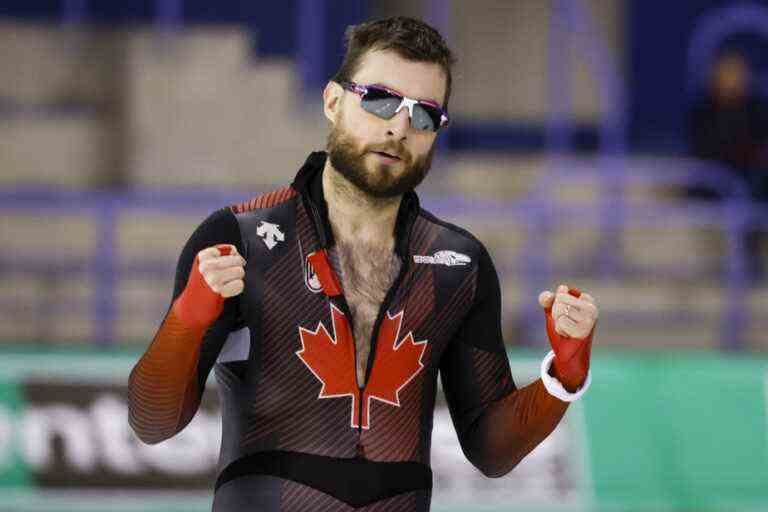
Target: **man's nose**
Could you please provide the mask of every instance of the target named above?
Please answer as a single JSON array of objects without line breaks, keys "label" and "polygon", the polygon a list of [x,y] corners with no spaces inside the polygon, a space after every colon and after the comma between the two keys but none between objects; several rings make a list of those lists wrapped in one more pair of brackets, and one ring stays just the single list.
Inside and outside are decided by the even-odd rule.
[{"label": "man's nose", "polygon": [[408,109],[404,107],[388,121],[388,135],[389,135],[399,140],[406,138],[407,132],[410,125],[410,118]]}]

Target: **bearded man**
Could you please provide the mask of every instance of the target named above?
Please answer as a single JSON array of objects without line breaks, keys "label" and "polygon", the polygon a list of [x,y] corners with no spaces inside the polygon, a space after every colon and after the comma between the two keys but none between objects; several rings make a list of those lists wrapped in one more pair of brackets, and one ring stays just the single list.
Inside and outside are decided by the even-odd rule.
[{"label": "bearded man", "polygon": [[[589,356],[597,312],[593,297],[562,285],[539,296],[553,350],[543,360],[540,379],[519,390],[513,382],[501,333],[499,278],[486,248],[467,231],[439,219],[420,207],[415,190],[429,172],[438,133],[447,125],[453,58],[440,34],[422,21],[399,17],[349,27],[346,60],[323,92],[324,113],[331,125],[326,152],[312,152],[290,186],[213,213],[193,233],[180,255],[172,303],[153,341],[129,376],[130,424],[143,442],[157,443],[178,433],[195,416],[209,372],[214,367],[223,410],[223,435],[213,511],[428,511],[431,497],[430,442],[438,373],[462,449],[471,463],[490,478],[505,475],[554,430],[567,408],[590,386]],[[229,333],[248,327],[249,338],[228,338]]]}]

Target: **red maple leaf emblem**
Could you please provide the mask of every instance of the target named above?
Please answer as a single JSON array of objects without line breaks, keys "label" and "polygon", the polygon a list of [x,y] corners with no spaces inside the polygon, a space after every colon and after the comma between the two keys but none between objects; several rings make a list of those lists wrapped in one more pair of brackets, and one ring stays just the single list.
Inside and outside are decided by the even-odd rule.
[{"label": "red maple leaf emblem", "polygon": [[352,331],[343,312],[331,304],[334,335],[330,335],[321,322],[314,332],[304,328],[299,328],[303,348],[295,353],[322,384],[318,399],[352,396],[351,427],[356,428],[360,425],[360,401],[362,392],[362,429],[370,429],[370,402],[374,399],[395,406],[400,407],[399,393],[418,373],[424,366],[421,360],[428,341],[415,342],[411,332],[398,343],[399,333],[403,318],[403,311],[393,317],[387,312],[380,327],[374,364],[366,387],[362,390],[357,385],[355,363],[355,346]]},{"label": "red maple leaf emblem", "polygon": [[400,407],[399,393],[421,370],[424,366],[421,360],[427,345],[427,339],[416,343],[411,331],[398,343],[399,334],[404,312],[402,311],[393,317],[387,312],[380,327],[374,363],[369,380],[364,390],[363,399],[363,428],[369,428],[370,422],[370,403],[372,399]]}]

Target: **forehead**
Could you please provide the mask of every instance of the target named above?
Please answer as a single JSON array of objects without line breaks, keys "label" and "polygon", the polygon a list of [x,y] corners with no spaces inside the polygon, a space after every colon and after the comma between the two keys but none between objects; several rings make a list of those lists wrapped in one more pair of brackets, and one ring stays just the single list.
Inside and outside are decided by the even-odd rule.
[{"label": "forehead", "polygon": [[414,62],[403,58],[393,51],[385,50],[368,51],[363,58],[357,71],[351,79],[356,82],[364,85],[377,84],[386,86],[414,99],[431,100],[443,106],[446,89],[446,77],[439,65],[435,63]]}]

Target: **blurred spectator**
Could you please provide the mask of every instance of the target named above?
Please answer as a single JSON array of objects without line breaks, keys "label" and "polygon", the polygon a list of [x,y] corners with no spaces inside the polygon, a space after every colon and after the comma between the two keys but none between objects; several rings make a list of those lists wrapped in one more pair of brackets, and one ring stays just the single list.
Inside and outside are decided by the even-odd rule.
[{"label": "blurred spectator", "polygon": [[[722,164],[747,186],[753,200],[768,202],[768,105],[751,91],[752,73],[746,60],[739,52],[725,51],[717,58],[710,75],[706,93],[693,107],[690,117],[690,126],[693,156]],[[745,244],[749,259],[749,269],[753,277],[762,277],[764,265],[760,256],[760,240],[766,236],[759,229],[750,227],[746,233]],[[688,190],[689,197],[700,199],[722,199],[720,192],[708,187],[695,187]]]}]

